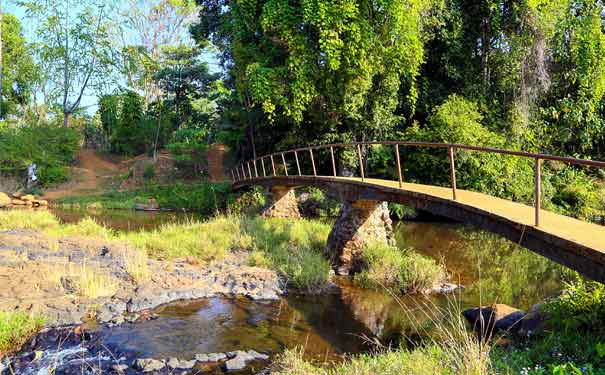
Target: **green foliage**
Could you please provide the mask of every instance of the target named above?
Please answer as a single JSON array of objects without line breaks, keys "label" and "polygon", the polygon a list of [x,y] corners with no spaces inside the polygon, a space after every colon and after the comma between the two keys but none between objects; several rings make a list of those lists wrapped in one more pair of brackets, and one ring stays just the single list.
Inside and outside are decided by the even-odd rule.
[{"label": "green foliage", "polygon": [[3,118],[8,114],[17,114],[21,106],[28,104],[32,94],[34,86],[39,77],[39,69],[34,60],[31,51],[31,45],[26,41],[21,24],[15,15],[3,13],[2,20],[2,32],[3,54],[2,74],[3,96],[1,111]]},{"label": "green foliage", "polygon": [[143,174],[144,179],[148,180],[152,180],[156,175],[154,166],[151,164],[147,164],[144,169]]},{"label": "green foliage", "polygon": [[225,183],[214,183],[205,182],[197,184],[176,184],[169,186],[161,186],[151,185],[142,189],[122,192],[114,191],[104,193],[100,195],[82,196],[74,196],[60,199],[55,202],[56,206],[84,209],[88,208],[107,209],[132,209],[136,203],[145,203],[151,198],[155,198],[161,208],[198,211],[206,214],[210,214],[227,209],[227,203],[231,198],[231,193],[229,185]]},{"label": "green foliage", "polygon": [[554,329],[570,333],[585,332],[597,333],[605,335],[605,331],[600,323],[605,316],[605,285],[597,282],[589,281],[584,280],[578,276],[574,282],[567,285],[566,291],[559,297],[546,304],[544,308],[549,317],[549,325]]},{"label": "green foliage", "polygon": [[22,345],[34,334],[42,328],[44,324],[44,318],[31,314],[27,314],[20,312],[10,312],[0,311],[0,358],[2,358],[2,354],[12,350],[18,349]]},{"label": "green foliage", "polygon": [[34,163],[39,167],[39,181],[44,186],[63,181],[67,178],[67,166],[71,164],[79,147],[79,134],[72,129],[43,124],[39,126],[9,127],[0,129],[0,173],[24,176],[29,164]]},{"label": "green foliage", "polygon": [[242,193],[230,195],[229,200],[227,204],[228,212],[239,215],[255,215],[259,214],[262,208],[266,206],[267,202],[266,203],[267,197],[264,188],[258,186]]},{"label": "green foliage", "polygon": [[[458,186],[522,202],[531,202],[533,195],[533,169],[531,160],[523,158],[462,150],[457,150],[455,155]],[[490,147],[513,148],[506,144],[504,137],[491,131],[482,125],[483,118],[476,103],[453,94],[442,104],[435,109],[429,120],[429,124],[426,128],[413,127],[408,129],[404,137],[409,140],[465,144]],[[425,148],[406,150],[406,175],[420,182],[432,182],[449,187],[449,160],[445,151]]]},{"label": "green foliage", "polygon": [[366,269],[355,277],[356,281],[362,285],[375,287],[389,288],[406,293],[413,293],[426,291],[434,286],[444,278],[445,274],[444,268],[438,264],[432,259],[416,253],[411,249],[407,249],[401,250],[396,247],[380,244],[372,244],[367,246],[364,250],[363,256],[366,263]]},{"label": "green foliage", "polygon": [[337,216],[341,206],[340,202],[328,196],[320,189],[312,187],[297,189],[299,205],[299,209],[304,217],[333,217]]}]

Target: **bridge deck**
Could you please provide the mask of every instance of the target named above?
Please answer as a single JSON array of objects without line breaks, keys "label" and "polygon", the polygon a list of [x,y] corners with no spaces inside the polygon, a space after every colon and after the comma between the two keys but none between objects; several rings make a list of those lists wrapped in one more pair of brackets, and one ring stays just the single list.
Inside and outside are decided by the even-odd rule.
[{"label": "bridge deck", "polygon": [[[536,229],[552,235],[587,247],[605,253],[605,226],[590,223],[541,209],[540,216],[540,226]],[[534,227],[534,208],[526,205],[498,198],[481,193],[458,189],[456,203],[466,205],[529,227]],[[453,201],[451,188],[409,183],[403,183],[403,190],[424,194],[443,199]],[[366,178],[363,183],[399,189],[399,183],[394,181]],[[361,184],[361,178],[349,177],[329,177],[329,179],[351,180]],[[324,177],[314,177],[320,179]]]}]

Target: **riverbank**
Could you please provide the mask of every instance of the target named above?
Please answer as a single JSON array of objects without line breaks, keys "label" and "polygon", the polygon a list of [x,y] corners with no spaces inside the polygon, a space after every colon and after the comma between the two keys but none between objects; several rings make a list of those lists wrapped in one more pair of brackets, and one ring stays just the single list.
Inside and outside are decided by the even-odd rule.
[{"label": "riverbank", "polygon": [[52,206],[56,207],[76,209],[133,209],[138,205],[146,205],[151,198],[156,202],[159,208],[169,210],[186,210],[209,214],[225,210],[229,201],[236,199],[232,194],[228,183],[203,182],[192,184],[173,184],[168,186],[156,185],[149,185],[138,189],[118,191],[110,191],[99,194],[70,196],[57,199],[51,202]]},{"label": "riverbank", "polygon": [[[250,301],[282,301],[281,297],[288,289],[292,292],[332,293],[330,286],[330,266],[324,258],[323,250],[330,227],[329,223],[307,220],[284,220],[219,216],[202,222],[190,221],[162,225],[153,230],[117,232],[87,219],[71,224],[62,224],[48,212],[18,211],[1,211],[0,216],[0,268],[6,271],[0,278],[14,281],[9,287],[27,298],[14,298],[0,308],[33,320],[24,320],[22,337],[40,328],[36,323],[45,314],[33,312],[46,310],[46,327],[71,323],[72,330],[84,321],[105,327],[127,325],[124,330],[128,332],[157,314],[152,308],[176,300],[215,300],[221,296],[243,296]],[[512,293],[507,302],[523,301],[522,306],[535,303],[543,292],[537,286],[550,288],[552,268],[544,259],[491,236],[461,230],[452,232],[439,242],[435,242],[440,236],[424,224],[413,224],[424,229],[413,232],[399,229],[401,251],[395,252],[379,248],[369,248],[368,259],[378,258],[354,284],[375,281],[374,287],[385,288],[385,281],[391,281],[392,296],[405,289],[400,283],[414,269],[424,271],[425,266],[414,267],[394,255],[405,254],[406,241],[417,244],[427,241],[421,248],[450,244],[446,256],[467,254],[459,260],[467,266],[476,256],[491,260],[490,266],[484,266],[483,280],[463,279],[469,288],[459,295],[474,295],[476,285],[494,284],[483,291],[487,300]],[[443,341],[425,342],[421,340],[423,349],[407,346],[393,353],[366,354],[336,367],[309,360],[308,355],[297,355],[293,349],[278,357],[272,370],[279,374],[326,374],[338,368],[339,374],[348,374],[356,368],[365,368],[367,373],[422,373],[423,365],[427,373],[447,373]],[[489,369],[510,369],[498,373],[520,373],[516,369],[535,363],[549,364],[544,347],[546,339],[508,337],[509,348],[490,347]],[[363,299],[342,290],[338,299],[346,301],[354,316],[375,332],[380,332],[386,321],[373,315],[382,305],[364,294]],[[170,353],[155,355],[153,350],[144,356],[129,356],[127,364],[130,370],[136,359],[153,359],[161,362],[163,371],[169,371]],[[428,300],[404,296],[399,308],[416,310],[416,318]],[[175,358],[190,363],[197,354],[213,354],[205,351],[190,351]],[[255,350],[264,353],[258,346],[230,345],[223,350]],[[515,290],[507,291],[503,285],[527,285],[517,290],[525,297],[515,297]],[[99,345],[87,345],[85,354],[94,357]],[[494,247],[511,247],[506,253],[498,252],[499,260],[494,260]],[[304,337],[285,346],[291,349],[306,342]],[[36,304],[26,297],[28,293],[48,303]],[[450,246],[467,237],[471,242],[462,246]],[[411,324],[404,310],[401,328]],[[422,332],[425,328],[412,325],[411,334]],[[571,353],[577,364],[590,363]],[[449,262],[450,272],[457,269],[456,262]],[[341,335],[360,330],[347,328]],[[576,350],[583,355],[589,353],[586,348]],[[271,297],[263,296],[262,290],[272,292]],[[271,328],[273,336],[283,328]],[[282,350],[270,349],[267,353],[275,354]],[[250,332],[268,329],[257,327]],[[264,274],[260,281],[252,278]],[[51,267],[53,272],[40,272]],[[415,232],[423,237],[414,239]],[[417,344],[417,337],[409,341]],[[258,308],[250,305],[246,310]],[[591,350],[596,353],[595,343]]]}]

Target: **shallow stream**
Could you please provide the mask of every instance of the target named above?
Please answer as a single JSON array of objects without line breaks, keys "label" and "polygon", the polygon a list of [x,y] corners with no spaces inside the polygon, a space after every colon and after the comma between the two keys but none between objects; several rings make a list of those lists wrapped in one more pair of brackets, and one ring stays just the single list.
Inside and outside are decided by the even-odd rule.
[{"label": "shallow stream", "polygon": [[[444,263],[451,275],[451,281],[464,285],[464,289],[452,295],[431,296],[413,295],[396,298],[385,291],[371,291],[358,288],[346,279],[336,279],[341,291],[318,296],[288,296],[279,301],[267,302],[252,301],[244,298],[216,298],[186,303],[175,303],[158,309],[156,319],[104,329],[103,334],[103,345],[121,352],[129,352],[139,357],[192,359],[197,353],[207,353],[254,349],[259,352],[275,354],[286,348],[303,347],[306,356],[319,360],[337,360],[347,354],[364,352],[371,348],[370,341],[377,340],[386,344],[399,343],[402,332],[412,335],[434,307],[455,303],[459,308],[474,307],[494,301],[525,309],[561,291],[561,267],[504,239],[462,225],[442,222],[400,222],[395,225],[398,247],[411,248]],[[176,213],[145,213],[114,211],[97,213],[53,210],[55,214],[65,222],[77,221],[86,216],[92,216],[101,223],[117,230],[151,229],[165,223],[187,221],[191,215]]]}]

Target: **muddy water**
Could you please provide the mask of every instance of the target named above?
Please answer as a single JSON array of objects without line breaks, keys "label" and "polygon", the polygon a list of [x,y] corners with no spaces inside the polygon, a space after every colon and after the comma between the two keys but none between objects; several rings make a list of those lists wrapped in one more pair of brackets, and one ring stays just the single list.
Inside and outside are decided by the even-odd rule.
[{"label": "muddy water", "polygon": [[[277,302],[255,302],[245,299],[216,298],[197,302],[173,304],[158,310],[158,319],[111,328],[104,333],[104,345],[142,357],[164,358],[174,356],[188,360],[198,353],[218,352],[251,349],[272,354],[281,352],[285,348],[304,346],[306,356],[321,360],[336,360],[345,354],[362,352],[369,349],[368,340],[378,340],[384,343],[398,343],[402,332],[412,335],[435,306],[443,306],[454,301],[463,308],[494,302],[504,303],[524,309],[559,292],[565,271],[554,263],[499,237],[457,224],[402,222],[395,225],[398,247],[413,249],[444,263],[451,275],[452,281],[464,285],[465,289],[453,296],[406,296],[395,298],[386,292],[364,290],[356,287],[347,279],[336,280],[341,292],[318,296],[289,296]],[[183,222],[191,217],[183,214],[167,213],[116,212],[91,215],[104,224],[117,230],[149,229],[168,222]],[[89,213],[54,211],[65,222],[78,220]]]}]

